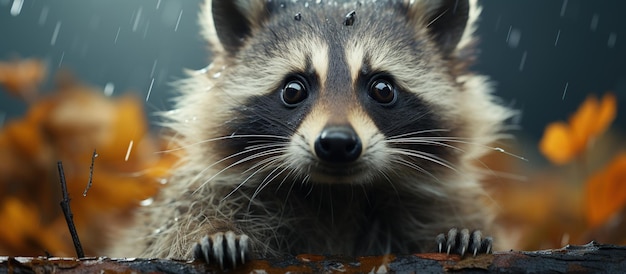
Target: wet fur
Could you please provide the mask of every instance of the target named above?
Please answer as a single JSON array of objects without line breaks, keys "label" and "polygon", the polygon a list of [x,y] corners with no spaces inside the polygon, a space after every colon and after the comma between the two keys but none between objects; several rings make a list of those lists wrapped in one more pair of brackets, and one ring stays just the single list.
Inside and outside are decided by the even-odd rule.
[{"label": "wet fur", "polygon": [[[361,255],[434,251],[434,237],[453,227],[489,230],[492,213],[488,206],[488,199],[478,182],[480,178],[476,160],[489,150],[487,146],[502,137],[502,124],[513,112],[497,104],[487,78],[467,71],[467,66],[471,60],[472,35],[479,10],[474,0],[459,41],[444,51],[447,45],[437,41],[425,26],[433,15],[428,7],[438,1],[418,1],[408,8],[400,1],[390,1],[374,11],[369,10],[370,1],[362,1],[362,7],[353,2],[337,7],[316,7],[313,2],[309,8],[287,1],[286,7],[270,16],[263,13],[263,4],[246,5],[243,14],[250,18],[251,33],[239,44],[224,44],[216,34],[210,3],[205,4],[201,22],[214,55],[212,65],[201,71],[190,72],[189,79],[179,82],[181,93],[174,110],[164,114],[167,124],[175,133],[172,139],[186,154],[152,205],[140,209],[135,226],[128,230],[121,245],[109,255],[124,256],[190,258],[191,247],[205,235],[228,230],[249,235],[254,253],[260,256],[307,253]],[[368,145],[363,157],[365,171],[340,182],[308,172],[315,170],[314,157],[309,151],[311,140],[334,117],[340,117],[338,123],[350,123]],[[363,69],[386,71],[393,75],[410,105],[395,116],[372,110],[365,97],[354,97],[356,82]],[[291,113],[271,106],[274,91],[279,88],[285,76],[293,72],[311,72],[319,81],[313,103]],[[437,155],[447,165],[401,154],[399,148],[424,151]],[[337,60],[357,65],[363,59],[369,59],[367,66],[328,67],[326,71],[319,65]],[[275,125],[262,130],[280,137],[247,138],[266,124]],[[351,10],[357,10],[354,26],[343,26],[344,16]],[[332,86],[351,91],[342,95],[330,95]],[[241,152],[261,143],[268,146],[246,152]],[[293,14],[301,11],[302,21],[294,21]],[[393,137],[401,135],[415,138],[394,141]],[[345,28],[351,28],[349,34],[339,35]],[[265,156],[246,160],[265,151]],[[423,144],[424,139],[438,144]],[[318,53],[326,50],[330,56]],[[332,75],[346,75],[342,79]],[[333,105],[339,99],[341,106]]]}]

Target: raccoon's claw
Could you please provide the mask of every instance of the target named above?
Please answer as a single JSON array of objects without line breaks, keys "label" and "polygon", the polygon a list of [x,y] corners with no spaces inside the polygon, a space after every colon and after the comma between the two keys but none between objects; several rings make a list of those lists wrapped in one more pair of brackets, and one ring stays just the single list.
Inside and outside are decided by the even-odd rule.
[{"label": "raccoon's claw", "polygon": [[218,264],[221,269],[231,269],[243,264],[249,259],[250,251],[248,236],[244,234],[238,235],[231,231],[220,232],[204,237],[197,243],[193,246],[193,254],[194,260],[201,260],[209,264]]},{"label": "raccoon's claw", "polygon": [[439,234],[436,238],[436,242],[439,253],[445,253],[449,254],[453,253],[461,255],[462,257],[468,252],[474,256],[478,254],[488,254],[492,252],[493,241],[492,237],[483,237],[481,231],[477,230],[473,231],[470,233],[468,229],[463,229],[459,231],[456,227],[449,230],[447,236],[444,234]]}]

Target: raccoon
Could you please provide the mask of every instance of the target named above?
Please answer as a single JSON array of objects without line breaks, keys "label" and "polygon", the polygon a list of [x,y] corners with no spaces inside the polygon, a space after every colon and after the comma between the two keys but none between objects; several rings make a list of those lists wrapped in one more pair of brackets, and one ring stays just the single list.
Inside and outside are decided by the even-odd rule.
[{"label": "raccoon", "polygon": [[181,93],[173,110],[165,113],[166,124],[176,133],[172,139],[185,153],[169,182],[150,206],[140,209],[136,225],[130,229],[121,245],[131,249],[118,249],[117,254],[124,256],[194,258],[225,267],[232,267],[243,263],[252,256],[267,257],[306,253],[356,256],[412,253],[430,251],[477,254],[492,251],[491,237],[483,237],[481,231],[489,233],[492,215],[485,192],[479,183],[481,173],[474,162],[491,148],[487,145],[505,136],[503,125],[513,112],[499,103],[487,78],[470,72],[468,66],[472,63],[475,25],[480,10],[475,0],[362,0],[358,1],[296,0],[214,0],[203,3],[200,22],[212,53],[212,64],[179,83]]}]

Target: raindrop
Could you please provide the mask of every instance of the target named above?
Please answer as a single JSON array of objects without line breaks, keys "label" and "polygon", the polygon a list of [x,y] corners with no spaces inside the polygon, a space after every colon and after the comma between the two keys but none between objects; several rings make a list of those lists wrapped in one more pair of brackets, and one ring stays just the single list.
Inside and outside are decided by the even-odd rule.
[{"label": "raindrop", "polygon": [[132,31],[135,32],[137,30],[142,13],[142,8],[141,5],[138,9],[137,13],[135,17],[134,23],[132,27]]},{"label": "raindrop", "polygon": [[61,25],[61,23],[59,20],[56,24],[51,40],[51,44],[52,46],[55,45],[60,29]]},{"label": "raindrop", "polygon": [[617,37],[616,33],[612,32],[611,32],[608,39],[607,44],[609,48],[613,48],[615,46]]},{"label": "raindrop", "polygon": [[149,100],[153,86],[155,80],[156,79],[152,78],[148,91],[145,101],[147,102]]},{"label": "raindrop", "polygon": [[353,25],[355,20],[356,12],[355,10],[352,10],[345,16],[344,21],[344,25],[348,26],[352,26]]},{"label": "raindrop", "polygon": [[150,197],[152,198],[150,198],[140,201],[140,206],[147,206],[151,205],[154,201],[154,198]]},{"label": "raindrop", "polygon": [[150,20],[146,21],[146,24],[144,29],[142,38],[145,39],[147,35],[148,30],[150,26],[150,21],[148,21]]},{"label": "raindrop", "polygon": [[153,63],[153,65],[151,69],[150,77],[153,77],[155,70],[158,60],[159,59],[155,59]]},{"label": "raindrop", "polygon": [[527,56],[527,51],[523,51],[525,52],[523,53],[519,67],[519,70],[522,71],[523,71]]},{"label": "raindrop", "polygon": [[118,27],[117,33],[116,33],[114,41],[114,44],[116,44],[121,30],[121,27]]},{"label": "raindrop", "polygon": [[280,3],[280,8],[285,8],[286,5],[284,3]]},{"label": "raindrop", "polygon": [[308,8],[309,6],[309,2],[305,2],[304,6],[306,7],[304,8]]},{"label": "raindrop", "polygon": [[49,10],[49,7],[45,6],[47,7],[43,7],[41,11],[40,16],[38,21],[39,25],[44,25],[47,19],[48,14]]},{"label": "raindrop", "polygon": [[564,99],[565,98],[569,83],[570,82],[566,82],[566,84],[563,92],[562,99],[563,101]]},{"label": "raindrop", "polygon": [[183,10],[181,9],[179,14],[177,20],[174,30],[176,32],[177,32],[180,22],[183,12]]},{"label": "raindrop", "polygon": [[529,160],[524,157],[508,152],[503,149],[499,147],[496,147],[492,149],[498,152],[503,153],[503,154],[511,156],[524,161],[528,161]]},{"label": "raindrop", "polygon": [[556,36],[554,44],[555,48],[556,47],[558,43],[558,41],[560,37],[561,30],[559,29]]},{"label": "raindrop", "polygon": [[513,28],[511,28],[509,32],[509,34],[507,38],[508,45],[512,48],[516,48],[518,47],[521,40],[521,30]]},{"label": "raindrop", "polygon": [[158,0],[157,2],[156,9],[158,10],[160,8],[161,0]]},{"label": "raindrop", "polygon": [[567,8],[568,0],[564,0],[561,8],[560,15],[562,18],[565,14],[566,8]]},{"label": "raindrop", "polygon": [[300,21],[302,18],[302,17],[301,13],[296,13],[294,17],[294,18],[296,21]]},{"label": "raindrop", "polygon": [[125,154],[125,159],[123,159],[127,162],[129,158],[130,154],[131,153],[134,142],[134,140],[131,140],[128,147],[126,155]]},{"label": "raindrop", "polygon": [[599,15],[597,14],[593,14],[590,25],[590,28],[592,31],[596,31],[599,21]]},{"label": "raindrop", "polygon": [[161,178],[160,180],[159,178],[159,183],[162,185],[164,185],[168,183],[168,180],[165,178]]},{"label": "raindrop", "polygon": [[60,68],[64,59],[65,52],[63,51],[60,58],[58,65],[59,69]]},{"label": "raindrop", "polygon": [[18,16],[21,12],[21,11],[23,4],[24,1],[22,0],[14,0],[10,10],[10,14],[13,16]]},{"label": "raindrop", "polygon": [[104,89],[104,95],[108,97],[110,97],[113,93],[115,88],[113,83],[109,82],[105,84]]}]

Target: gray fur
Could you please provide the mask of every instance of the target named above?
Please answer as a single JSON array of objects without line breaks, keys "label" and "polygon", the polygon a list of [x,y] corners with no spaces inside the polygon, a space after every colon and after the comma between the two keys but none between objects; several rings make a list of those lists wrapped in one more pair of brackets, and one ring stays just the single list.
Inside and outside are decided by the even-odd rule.
[{"label": "gray fur", "polygon": [[[253,252],[259,256],[307,253],[357,255],[380,255],[390,253],[411,253],[435,250],[435,236],[453,227],[489,230],[491,216],[486,195],[478,182],[480,178],[475,161],[489,150],[489,145],[501,137],[502,124],[513,112],[497,104],[486,78],[467,71],[473,29],[478,10],[475,1],[469,1],[468,21],[454,28],[457,38],[437,40],[428,28],[434,10],[445,1],[383,1],[364,0],[358,1],[273,1],[277,5],[263,8],[263,1],[236,1],[248,31],[233,34],[240,43],[222,42],[228,34],[216,33],[210,1],[205,3],[202,18],[203,32],[213,50],[213,64],[204,71],[190,73],[189,79],[180,82],[181,92],[175,110],[164,114],[176,135],[171,139],[184,151],[184,157],[166,186],[151,205],[140,210],[136,225],[125,233],[118,249],[108,255],[129,256],[191,258],[192,245],[208,235],[230,231],[247,235]],[[427,135],[430,139],[408,139],[393,141],[379,125],[383,124],[355,94],[354,79],[366,61],[371,63],[362,68],[383,70],[393,75],[399,85],[425,108],[400,114],[408,119],[428,118],[437,125],[421,131],[435,130],[439,135]],[[303,109],[300,117],[273,117],[282,121],[280,137],[262,139],[266,149],[247,147],[252,151],[247,156],[265,152],[267,156],[248,160],[230,156],[242,152],[229,150],[229,146],[236,140],[251,118],[242,119],[242,113],[252,113],[262,120],[281,111],[277,109],[260,109],[250,103],[253,98],[270,98],[288,73],[313,71],[318,74],[320,90],[313,98],[315,102]],[[310,144],[330,118],[352,125],[366,144],[357,174],[341,179],[321,175]],[[398,142],[437,142],[434,151],[441,152],[441,157],[428,159],[403,155]],[[353,24],[344,25],[345,16],[352,10],[356,11]],[[318,65],[332,64],[324,69]],[[420,136],[416,129],[412,137]]]}]

